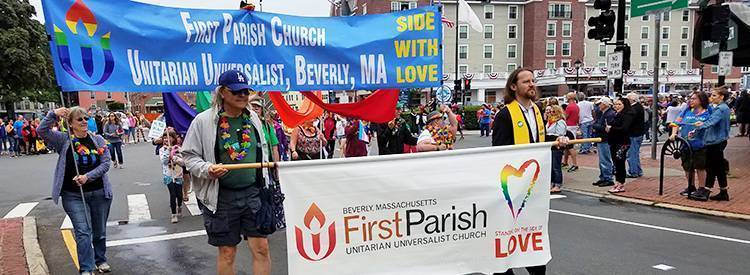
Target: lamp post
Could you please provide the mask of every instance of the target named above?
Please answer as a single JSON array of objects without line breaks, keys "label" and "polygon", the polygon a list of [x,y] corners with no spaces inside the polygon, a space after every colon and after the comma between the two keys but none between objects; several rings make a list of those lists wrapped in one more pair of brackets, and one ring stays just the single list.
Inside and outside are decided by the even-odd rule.
[{"label": "lamp post", "polygon": [[582,64],[582,61],[579,59],[577,59],[574,63],[574,64],[576,68],[576,92],[580,92],[579,81],[579,76],[580,68]]},{"label": "lamp post", "polygon": [[704,78],[704,64],[701,63],[700,66],[700,91],[703,92],[704,90],[704,82],[703,84]]}]

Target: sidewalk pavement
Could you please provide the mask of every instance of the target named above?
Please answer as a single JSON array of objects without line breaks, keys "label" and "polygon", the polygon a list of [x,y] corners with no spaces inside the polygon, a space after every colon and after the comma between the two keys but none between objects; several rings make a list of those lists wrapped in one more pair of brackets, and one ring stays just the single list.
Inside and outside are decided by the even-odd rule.
[{"label": "sidewalk pavement", "polygon": [[[651,160],[651,146],[644,144],[641,148],[641,165],[644,171],[644,176],[636,179],[626,179],[626,192],[611,195],[607,191],[610,187],[596,187],[591,184],[598,180],[599,171],[598,166],[598,158],[596,154],[578,155],[578,163],[581,169],[572,173],[564,172],[564,188],[569,191],[580,192],[615,199],[705,214],[750,220],[750,170],[748,164],[750,160],[750,141],[745,137],[731,138],[725,151],[725,158],[730,162],[730,175],[728,179],[728,190],[731,200],[721,202],[711,201],[703,202],[690,200],[678,194],[687,186],[687,181],[680,165],[680,160],[676,160],[671,157],[665,158],[664,195],[659,196],[659,173],[661,146],[659,146],[657,153],[657,160]],[[719,192],[718,183],[714,183],[713,194]]]},{"label": "sidewalk pavement", "polygon": [[0,274],[30,274],[34,275],[39,274],[44,275],[49,273],[49,271],[38,243],[36,221],[33,217],[0,218]]}]

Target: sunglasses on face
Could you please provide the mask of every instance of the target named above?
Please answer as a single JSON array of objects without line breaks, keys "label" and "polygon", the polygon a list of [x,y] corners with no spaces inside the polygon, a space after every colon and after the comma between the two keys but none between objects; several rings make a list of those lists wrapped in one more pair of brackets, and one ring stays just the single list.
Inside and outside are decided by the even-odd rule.
[{"label": "sunglasses on face", "polygon": [[76,121],[81,122],[85,120],[89,120],[89,117],[80,117],[76,119]]},{"label": "sunglasses on face", "polygon": [[232,95],[237,96],[241,95],[246,96],[250,94],[250,90],[248,89],[244,89],[236,91],[231,91]]}]

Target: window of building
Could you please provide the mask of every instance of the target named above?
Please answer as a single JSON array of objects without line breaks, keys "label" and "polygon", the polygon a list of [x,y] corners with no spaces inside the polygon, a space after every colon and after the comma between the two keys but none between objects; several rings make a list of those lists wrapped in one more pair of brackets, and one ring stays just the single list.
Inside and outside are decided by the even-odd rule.
[{"label": "window of building", "polygon": [[719,73],[718,72],[718,66],[712,65],[711,66],[711,72],[715,74]]},{"label": "window of building", "polygon": [[642,70],[647,70],[648,63],[646,62],[640,62],[639,67]]},{"label": "window of building", "polygon": [[553,60],[547,60],[545,63],[545,68],[548,69],[555,69],[555,61]]},{"label": "window of building", "polygon": [[682,21],[685,22],[689,22],[690,17],[690,13],[688,9],[684,9],[686,10],[683,10],[682,15]]},{"label": "window of building", "polygon": [[552,41],[548,41],[547,43],[546,41],[546,56],[555,56],[556,52],[556,42]]},{"label": "window of building", "polygon": [[649,56],[648,55],[648,44],[641,44],[640,47],[640,56],[645,57]]},{"label": "window of building", "polygon": [[468,45],[459,45],[458,49],[459,51],[459,59],[467,59],[468,57]]},{"label": "window of building", "polygon": [[649,35],[649,27],[647,26],[642,26],[641,29],[641,39],[648,39]]},{"label": "window of building", "polygon": [[547,37],[555,37],[556,35],[556,22],[548,22],[546,26],[546,33]]},{"label": "window of building", "polygon": [[494,46],[490,44],[485,44],[483,47],[484,58],[489,58],[489,59],[493,58],[493,56]]},{"label": "window of building", "polygon": [[507,72],[512,72],[516,70],[517,68],[517,64],[515,63],[508,63],[507,66]]},{"label": "window of building", "polygon": [[750,67],[741,67],[741,73],[750,73]]},{"label": "window of building", "polygon": [[685,61],[681,61],[679,67],[680,65],[680,69],[685,70],[687,69],[687,64],[689,64]]},{"label": "window of building", "polygon": [[601,44],[599,45],[598,56],[601,57],[606,57],[606,46],[605,44]]},{"label": "window of building", "polygon": [[400,2],[396,1],[392,1],[391,4],[391,11],[400,11]]},{"label": "window of building", "polygon": [[391,4],[391,11],[399,11],[404,10],[413,9],[417,7],[417,2],[415,1],[404,2],[398,1],[392,1]]},{"label": "window of building", "polygon": [[483,73],[492,73],[493,71],[493,65],[491,64],[484,64],[483,67]]},{"label": "window of building", "polygon": [[112,93],[111,92],[107,92],[107,99],[112,99]]},{"label": "window of building", "polygon": [[517,38],[517,25],[513,24],[507,26],[507,32],[508,34],[507,38],[509,39],[513,39]]},{"label": "window of building", "polygon": [[664,61],[662,62],[660,62],[660,69],[667,69],[668,65],[668,62]]},{"label": "window of building", "polygon": [[682,57],[686,57],[688,54],[688,45],[684,44],[681,44],[680,47],[680,56]]},{"label": "window of building", "polygon": [[551,19],[571,19],[572,17],[571,6],[570,4],[558,3],[553,3],[549,5],[548,10],[548,18]]},{"label": "window of building", "polygon": [[629,35],[629,26],[626,25],[624,29],[624,39],[628,39]]},{"label": "window of building", "polygon": [[459,39],[468,39],[469,34],[468,33],[468,25],[459,25],[458,27],[459,35]]},{"label": "window of building", "polygon": [[413,9],[417,8],[417,2],[415,1],[411,1],[413,2],[409,2],[408,5],[408,9]]},{"label": "window of building", "polygon": [[92,99],[96,99],[96,95],[94,91],[90,91],[90,98]]},{"label": "window of building", "polygon": [[490,24],[486,24],[488,25],[484,25],[484,38],[487,39],[493,39],[494,37],[494,25]]},{"label": "window of building", "polygon": [[510,5],[509,7],[508,5],[508,19],[517,19],[518,17],[518,6],[514,5]]},{"label": "window of building", "polygon": [[562,36],[565,37],[571,37],[572,35],[572,22],[563,22],[562,25]]},{"label": "window of building", "polygon": [[662,27],[661,37],[664,41],[665,40],[669,39],[670,33],[670,27],[666,26],[664,27]]},{"label": "window of building", "polygon": [[597,67],[602,68],[602,67],[606,67],[606,62],[598,62]]},{"label": "window of building", "polygon": [[670,21],[671,17],[671,12],[669,11],[665,12],[663,12],[662,15],[662,21],[668,21],[666,22]]},{"label": "window of building", "polygon": [[648,21],[649,19],[649,15],[645,15],[641,17],[642,21]]},{"label": "window of building", "polygon": [[689,27],[682,27],[681,32],[681,39],[685,40],[689,39]]},{"label": "window of building", "polygon": [[661,56],[664,57],[668,57],[669,55],[669,45],[667,44],[662,44],[661,47]]},{"label": "window of building", "polygon": [[561,45],[561,48],[562,56],[570,56],[571,54],[571,42],[569,41],[563,41]]},{"label": "window of building", "polygon": [[485,19],[492,19],[494,18],[494,14],[495,6],[493,5],[484,5],[484,11]]},{"label": "window of building", "polygon": [[464,65],[466,64],[462,65],[459,65],[459,74],[464,74],[468,73],[468,65]]},{"label": "window of building", "polygon": [[517,45],[515,44],[508,44],[507,47],[507,57],[510,58],[516,58],[517,56]]},{"label": "window of building", "polygon": [[561,67],[565,68],[570,67],[571,61],[569,60],[562,60],[561,63]]}]

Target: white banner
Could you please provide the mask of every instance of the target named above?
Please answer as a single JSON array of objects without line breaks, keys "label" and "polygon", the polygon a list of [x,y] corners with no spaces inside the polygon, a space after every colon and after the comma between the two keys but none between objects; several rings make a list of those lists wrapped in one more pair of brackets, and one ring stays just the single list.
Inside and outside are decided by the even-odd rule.
[{"label": "white banner", "polygon": [[284,203],[287,227],[288,274],[453,274],[502,272],[508,268],[546,264],[551,258],[548,234],[548,220],[551,161],[550,143],[361,158],[288,162],[279,163],[280,179],[286,198]]}]

